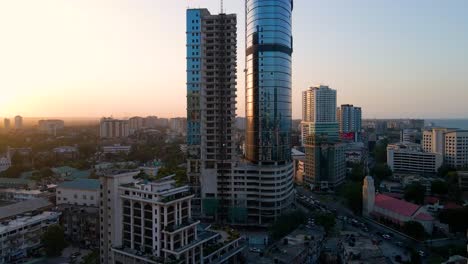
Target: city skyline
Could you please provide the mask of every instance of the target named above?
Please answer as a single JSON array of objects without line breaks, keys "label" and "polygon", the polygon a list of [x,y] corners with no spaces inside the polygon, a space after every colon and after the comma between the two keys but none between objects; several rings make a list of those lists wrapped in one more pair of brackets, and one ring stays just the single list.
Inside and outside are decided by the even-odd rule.
[{"label": "city skyline", "polygon": [[[28,9],[18,2],[0,3],[0,28],[5,34],[0,46],[0,69],[4,75],[0,80],[2,91],[0,116],[12,117],[18,114],[24,116],[86,117],[150,115],[170,117],[185,116],[185,82],[185,30],[184,15],[187,7],[205,7],[216,13],[219,9],[219,1],[198,0],[169,3],[158,1],[121,1],[39,2],[29,1]],[[395,1],[391,3],[374,3],[370,1],[355,1],[351,4],[343,1],[297,1],[294,21],[295,49],[293,55],[293,119],[301,118],[301,91],[320,82],[338,90],[338,104],[354,104],[363,107],[363,118],[467,118],[468,106],[463,102],[468,96],[467,84],[468,52],[464,48],[468,42],[468,31],[459,29],[467,24],[463,13],[468,4],[460,0],[447,3],[432,1]],[[238,116],[244,116],[245,97],[244,72],[244,38],[238,38]],[[236,13],[243,22],[245,14],[242,1],[225,1],[225,13]],[[244,24],[238,23],[238,35],[243,36]],[[171,25],[171,30],[167,30],[166,25]]]}]

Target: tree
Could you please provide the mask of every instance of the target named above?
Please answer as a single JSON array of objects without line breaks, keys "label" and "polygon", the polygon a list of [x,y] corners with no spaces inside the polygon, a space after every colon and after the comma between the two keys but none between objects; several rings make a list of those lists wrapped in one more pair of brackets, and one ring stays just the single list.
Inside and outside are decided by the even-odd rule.
[{"label": "tree", "polygon": [[436,180],[431,183],[431,193],[434,194],[440,195],[444,195],[448,193],[448,184],[444,181],[440,180]]},{"label": "tree", "polygon": [[364,174],[364,164],[360,163],[359,164],[355,164],[353,165],[351,173],[350,178],[351,181],[360,182],[364,179],[365,175]]},{"label": "tree", "polygon": [[468,228],[468,206],[463,207],[465,208],[455,209],[448,209],[444,210],[439,214],[439,218],[441,222],[449,225],[449,227],[452,232],[465,232]]},{"label": "tree", "polygon": [[392,175],[392,171],[390,167],[386,164],[382,163],[378,163],[372,168],[371,173],[373,175],[379,180],[384,180],[390,178]]},{"label": "tree", "polygon": [[418,222],[414,221],[408,221],[407,223],[406,221],[403,227],[403,232],[409,236],[414,238],[418,240],[422,240],[425,238],[426,234],[425,230],[423,225]]},{"label": "tree", "polygon": [[404,193],[404,198],[406,201],[413,202],[419,204],[423,204],[425,195],[426,189],[425,187],[418,183],[412,183],[405,188]]},{"label": "tree", "polygon": [[327,234],[333,229],[336,223],[335,217],[333,214],[329,213],[321,213],[316,216],[315,222],[319,225],[323,226]]},{"label": "tree", "polygon": [[297,210],[296,211],[281,215],[277,219],[270,229],[270,232],[273,239],[279,239],[288,234],[298,227],[299,225],[307,223],[306,222],[306,216],[303,211]]},{"label": "tree", "polygon": [[342,196],[345,200],[347,205],[353,212],[357,214],[361,214],[362,212],[362,183],[360,182],[350,182],[345,184],[340,188],[341,190],[340,192]]},{"label": "tree", "polygon": [[456,170],[451,167],[445,164],[442,165],[442,166],[438,168],[438,174],[440,177],[444,177],[447,176],[449,172],[455,171]]},{"label": "tree", "polygon": [[387,161],[387,148],[389,141],[386,137],[385,139],[384,139],[377,143],[374,150],[374,156],[377,163],[386,163]]},{"label": "tree", "polygon": [[64,234],[64,231],[62,227],[58,225],[50,225],[45,232],[42,237],[42,242],[44,246],[47,256],[52,257],[60,256],[63,250],[67,245]]},{"label": "tree", "polygon": [[81,263],[84,264],[99,264],[99,251],[97,250],[95,250],[93,251],[84,257]]}]

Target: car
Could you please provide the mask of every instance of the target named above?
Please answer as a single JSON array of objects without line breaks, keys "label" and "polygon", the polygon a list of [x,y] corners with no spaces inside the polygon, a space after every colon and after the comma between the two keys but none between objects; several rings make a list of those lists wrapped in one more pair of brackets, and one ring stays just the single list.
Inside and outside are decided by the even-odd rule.
[{"label": "car", "polygon": [[424,257],[426,256],[424,255],[426,255],[424,251],[420,250],[419,249],[418,254],[419,256]]},{"label": "car", "polygon": [[382,237],[387,240],[390,240],[391,238],[389,235],[385,234],[383,234]]},{"label": "car", "polygon": [[261,250],[257,248],[250,248],[249,251],[255,253],[261,253]]},{"label": "car", "polygon": [[80,252],[76,252],[71,255],[72,256],[77,257],[81,255],[81,253]]}]

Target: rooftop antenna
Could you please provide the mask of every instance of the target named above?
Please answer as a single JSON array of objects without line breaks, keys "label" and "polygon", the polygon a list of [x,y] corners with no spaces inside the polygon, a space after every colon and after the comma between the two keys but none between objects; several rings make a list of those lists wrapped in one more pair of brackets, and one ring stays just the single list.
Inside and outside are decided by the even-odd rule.
[{"label": "rooftop antenna", "polygon": [[220,12],[221,14],[224,13],[223,4],[223,0],[220,0]]}]

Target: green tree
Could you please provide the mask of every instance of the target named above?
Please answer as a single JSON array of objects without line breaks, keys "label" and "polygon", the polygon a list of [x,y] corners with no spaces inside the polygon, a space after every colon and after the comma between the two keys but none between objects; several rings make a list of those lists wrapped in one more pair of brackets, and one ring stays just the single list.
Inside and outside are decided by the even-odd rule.
[{"label": "green tree", "polygon": [[306,223],[306,217],[305,213],[299,210],[296,210],[296,211],[284,214],[278,217],[274,224],[272,225],[270,229],[270,233],[273,239],[280,239],[294,230],[300,225]]},{"label": "green tree", "polygon": [[377,163],[373,168],[372,167],[371,174],[375,176],[379,181],[387,179],[391,177],[392,175],[392,171],[390,167],[386,164],[382,163]]},{"label": "green tree", "polygon": [[360,182],[364,179],[365,175],[364,174],[364,164],[360,163],[359,164],[355,164],[353,165],[351,173],[350,178],[351,181]]},{"label": "green tree", "polygon": [[442,166],[438,168],[438,174],[440,177],[444,177],[447,176],[449,172],[455,171],[456,170],[451,167],[445,164],[442,165]]},{"label": "green tree", "polygon": [[442,223],[448,224],[451,231],[454,232],[465,232],[468,228],[468,206],[463,207],[465,208],[455,209],[448,209],[444,210],[439,214],[439,218]]},{"label": "green tree", "polygon": [[423,226],[423,225],[418,222],[414,221],[407,221],[409,222],[405,222],[403,228],[403,232],[409,236],[414,238],[418,240],[422,240],[425,238],[426,234],[425,230]]},{"label": "green tree", "polygon": [[93,251],[84,257],[81,263],[82,264],[99,264],[99,251],[97,250],[95,250]]},{"label": "green tree", "polygon": [[52,257],[60,256],[64,248],[66,248],[67,244],[66,239],[65,241],[64,231],[62,227],[58,225],[50,225],[45,232],[42,237],[42,242],[44,246],[47,256]]},{"label": "green tree", "polygon": [[348,182],[341,187],[339,192],[341,195],[345,200],[346,204],[353,212],[357,214],[361,214],[362,212],[362,183],[360,182]]},{"label": "green tree", "polygon": [[327,234],[333,229],[336,223],[335,215],[334,215],[330,213],[321,213],[316,216],[315,221],[317,224],[323,226]]},{"label": "green tree", "polygon": [[424,202],[425,193],[426,189],[425,187],[418,183],[412,183],[405,188],[404,193],[404,198],[406,201],[413,202],[419,204],[423,204]]},{"label": "green tree", "polygon": [[19,178],[21,174],[22,173],[26,171],[27,171],[28,168],[20,165],[14,165],[12,166],[6,170],[0,173],[0,177],[9,178]]},{"label": "green tree", "polygon": [[387,161],[387,150],[386,150],[389,143],[389,140],[386,138],[377,143],[374,150],[374,156],[377,163],[386,163]]},{"label": "green tree", "polygon": [[448,193],[448,184],[444,181],[440,180],[436,180],[431,183],[431,193],[433,194],[440,195],[444,195]]}]

